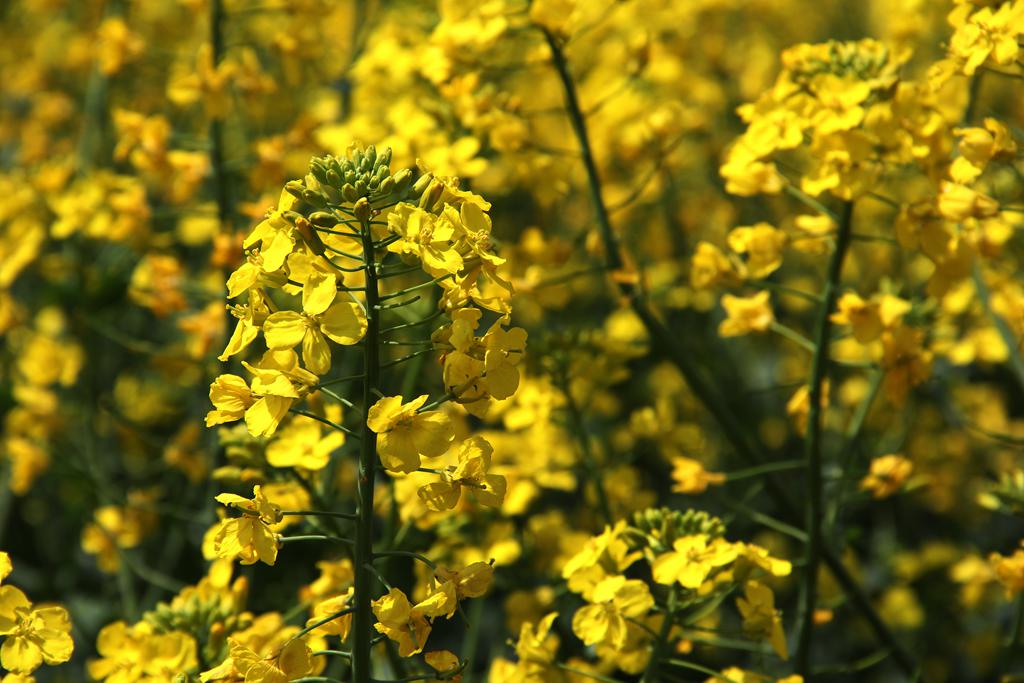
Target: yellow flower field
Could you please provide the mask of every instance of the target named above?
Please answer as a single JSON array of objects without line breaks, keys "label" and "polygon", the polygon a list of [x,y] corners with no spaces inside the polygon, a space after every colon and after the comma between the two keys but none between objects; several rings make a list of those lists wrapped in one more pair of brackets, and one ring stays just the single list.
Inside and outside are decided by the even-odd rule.
[{"label": "yellow flower field", "polygon": [[0,0],[0,683],[407,683],[653,683],[972,682],[1024,680],[1024,275],[1024,10],[1021,0]]}]

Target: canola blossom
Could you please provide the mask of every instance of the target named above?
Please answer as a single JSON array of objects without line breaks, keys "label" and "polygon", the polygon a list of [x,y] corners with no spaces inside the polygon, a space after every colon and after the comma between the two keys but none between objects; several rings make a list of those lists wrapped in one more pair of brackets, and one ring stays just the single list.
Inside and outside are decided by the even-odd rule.
[{"label": "canola blossom", "polygon": [[1024,677],[1024,330],[1022,113],[1016,103],[1024,89],[1024,0],[701,0],[379,0],[10,0],[0,5],[0,519],[0,682],[91,681],[106,683],[554,683],[1012,681]]}]

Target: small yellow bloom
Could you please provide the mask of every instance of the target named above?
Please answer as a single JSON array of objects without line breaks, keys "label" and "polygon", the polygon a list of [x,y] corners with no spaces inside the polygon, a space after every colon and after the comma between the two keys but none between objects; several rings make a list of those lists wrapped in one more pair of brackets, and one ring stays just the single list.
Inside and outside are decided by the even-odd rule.
[{"label": "small yellow bloom", "polygon": [[415,608],[401,590],[393,588],[388,593],[372,603],[373,611],[378,620],[375,629],[397,643],[399,647],[399,654],[404,657],[409,657],[422,651],[431,630],[431,626],[419,604]]},{"label": "small yellow bloom", "polygon": [[672,477],[675,483],[672,489],[675,492],[693,495],[703,493],[711,485],[718,485],[726,482],[726,476],[721,473],[707,471],[702,463],[690,458],[679,456],[672,459],[673,468]]},{"label": "small yellow bloom", "polygon": [[580,608],[574,616],[572,626],[574,632],[588,647],[599,643],[607,644],[619,651],[625,646],[627,638],[627,619],[639,619],[645,616],[655,604],[646,583],[642,581],[617,575],[608,577],[596,585],[590,597],[591,604]]},{"label": "small yellow bloom", "polygon": [[367,420],[368,427],[378,434],[377,450],[384,466],[388,471],[410,473],[419,468],[421,456],[434,457],[440,456],[447,450],[453,435],[452,425],[447,415],[437,411],[417,412],[426,402],[428,395],[423,395],[408,403],[403,403],[401,396],[385,397],[376,402],[369,410]]},{"label": "small yellow bloom", "polygon": [[222,493],[215,497],[217,501],[243,513],[241,517],[228,519],[222,521],[214,537],[214,548],[217,556],[228,559],[240,558],[241,564],[253,564],[259,560],[271,566],[275,563],[278,551],[278,543],[277,536],[269,527],[280,522],[283,516],[279,507],[269,501],[262,491],[261,486],[256,485],[253,490],[254,497],[250,500],[236,494]]},{"label": "small yellow bloom", "polygon": [[705,535],[692,535],[677,539],[673,545],[673,550],[658,556],[652,566],[653,577],[656,582],[667,585],[677,582],[684,587],[695,590],[699,588],[715,570],[733,562],[738,557],[738,550],[735,545],[718,538],[711,540]]},{"label": "small yellow bloom", "polygon": [[728,235],[728,246],[736,253],[746,255],[747,277],[755,279],[765,278],[781,266],[783,258],[783,250],[787,241],[786,233],[767,223],[759,223],[753,226],[736,227]]},{"label": "small yellow bloom", "polygon": [[462,663],[454,653],[446,650],[436,651],[424,653],[424,661],[440,675],[444,676],[444,680],[449,680],[458,683],[462,680],[461,671],[463,667]]},{"label": "small yellow bloom", "polygon": [[[310,617],[306,623],[307,628],[320,621],[346,610],[350,605],[354,592],[354,588],[350,587],[345,593],[321,601],[315,604]],[[348,613],[336,617],[316,629],[316,633],[338,635],[343,642],[348,637],[352,621],[352,614]]]},{"label": "small yellow bloom", "polygon": [[1012,555],[1004,556],[993,552],[989,557],[989,564],[995,572],[995,576],[1003,586],[1009,599],[1024,590],[1024,548],[1017,548]]},{"label": "small yellow bloom", "polygon": [[773,591],[769,587],[757,581],[749,581],[745,587],[745,596],[737,599],[737,606],[743,618],[743,629],[750,636],[768,641],[778,656],[782,659],[787,659],[788,653],[785,636],[782,625],[780,612],[775,608]]},{"label": "small yellow bloom", "polygon": [[331,454],[345,443],[345,433],[332,429],[326,436],[322,435],[321,423],[303,418],[294,420],[276,433],[276,438],[266,446],[266,457],[268,464],[274,467],[291,467],[308,470],[320,470],[328,464]]},{"label": "small yellow bloom", "polygon": [[769,301],[770,291],[761,291],[749,297],[739,297],[728,294],[723,295],[721,302],[727,316],[726,320],[722,321],[718,329],[719,335],[723,337],[741,336],[753,332],[763,332],[769,329],[774,320],[774,314]]},{"label": "small yellow bloom", "polygon": [[22,674],[31,673],[44,662],[51,665],[69,661],[73,650],[73,644],[70,634],[71,624],[67,611],[61,606],[33,606],[21,590],[13,586],[0,586],[0,634],[6,637],[0,649],[0,664],[9,671]]},{"label": "small yellow bloom", "polygon": [[473,491],[478,501],[483,505],[493,507],[500,507],[504,499],[506,488],[506,478],[500,475],[488,474],[493,449],[489,443],[480,436],[473,436],[463,442],[459,448],[458,465],[449,467],[442,471],[442,480],[425,485],[418,490],[418,495],[430,510],[441,511],[454,508],[458,502],[464,487]]},{"label": "small yellow bloom", "polygon": [[875,459],[871,462],[868,475],[863,478],[860,484],[862,490],[870,491],[876,499],[880,499],[888,497],[898,492],[906,482],[913,470],[913,464],[903,456],[894,454],[888,454]]}]

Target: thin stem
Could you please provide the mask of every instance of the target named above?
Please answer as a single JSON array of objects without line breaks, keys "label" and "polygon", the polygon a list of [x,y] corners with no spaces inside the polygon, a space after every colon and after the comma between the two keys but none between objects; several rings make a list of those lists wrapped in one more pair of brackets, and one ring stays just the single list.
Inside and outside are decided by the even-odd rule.
[{"label": "thin stem", "polygon": [[[352,631],[352,683],[368,683],[371,677],[371,664],[370,657],[373,617],[371,606],[373,574],[372,567],[373,549],[374,495],[377,455],[377,435],[363,419],[362,436],[358,468],[357,491],[359,506],[354,553],[355,579],[354,593],[355,607]],[[372,263],[365,270],[367,328],[363,346],[363,406],[366,411],[374,402],[374,396],[379,390],[381,366],[379,355],[380,323],[378,279]],[[364,254],[373,259],[374,249],[369,218],[363,220],[362,235]]]},{"label": "thin stem", "polygon": [[803,460],[788,460],[786,461],[774,462],[763,465],[743,469],[732,472],[726,474],[726,481],[730,483],[750,478],[758,477],[770,473],[802,469],[806,467],[806,462]]},{"label": "thin stem", "polygon": [[787,183],[784,188],[787,193],[805,205],[829,217],[834,222],[838,224],[842,219],[822,203],[813,197],[807,194],[791,183]]},{"label": "thin stem", "polygon": [[380,366],[383,369],[389,368],[411,359],[435,351],[431,348],[418,351],[395,360],[385,363]]},{"label": "thin stem", "polygon": [[432,286],[452,277],[450,273],[422,283],[391,293],[382,295],[380,298],[382,301],[391,299],[397,297]]},{"label": "thin stem", "polygon": [[575,675],[606,683],[622,683],[622,681],[593,672],[584,671],[556,661],[557,662],[553,662],[556,667],[562,670]]},{"label": "thin stem", "polygon": [[343,405],[351,409],[355,408],[354,404],[350,401],[331,390],[327,389],[322,385],[320,385],[319,388],[323,393],[332,398]]},{"label": "thin stem", "polygon": [[668,647],[673,624],[678,596],[676,586],[674,585],[670,588],[665,612],[662,623],[652,649],[651,657],[641,679],[640,683],[652,683],[657,680],[657,669]]},{"label": "thin stem", "polygon": [[584,116],[580,106],[575,83],[572,76],[564,53],[556,37],[545,28],[540,28],[551,51],[553,64],[562,84],[567,113],[575,133],[586,172],[590,193],[593,198],[598,227],[604,244],[606,264],[611,272],[622,269],[623,262],[618,243],[618,239],[612,228],[607,207],[602,197],[600,180],[591,146]]},{"label": "thin stem", "polygon": [[392,586],[377,568],[373,567],[371,563],[367,563],[365,568],[373,574],[377,579],[388,591],[392,591]]},{"label": "thin stem", "polygon": [[303,409],[295,408],[291,408],[290,412],[315,420],[353,437],[358,439],[361,438],[360,434],[344,426],[322,417]]},{"label": "thin stem", "polygon": [[984,310],[995,326],[1002,340],[1008,351],[1008,363],[1013,375],[1021,388],[1024,389],[1024,360],[1020,352],[1020,340],[1016,338],[1012,330],[1006,322],[992,307],[991,294],[985,281],[981,264],[976,262],[973,271],[973,279],[978,298]]},{"label": "thin stem", "polygon": [[818,567],[821,561],[823,504],[822,447],[823,416],[821,407],[830,351],[831,315],[836,301],[843,264],[849,247],[853,221],[853,202],[848,201],[843,204],[841,219],[838,224],[835,247],[829,261],[822,293],[823,302],[820,308],[815,330],[814,351],[809,383],[809,410],[805,450],[807,465],[807,491],[806,524],[808,542],[805,551],[805,563],[800,605],[798,644],[795,657],[796,671],[807,681],[811,681],[811,649],[813,645],[813,617],[816,604]]},{"label": "thin stem", "polygon": [[329,615],[305,627],[290,638],[290,642],[296,640],[324,625],[332,621],[341,617],[352,613],[354,608],[352,607],[348,607],[339,611]]},{"label": "thin stem", "polygon": [[404,307],[413,304],[421,299],[421,295],[416,295],[411,299],[404,301],[391,304],[386,304],[382,305],[376,304],[373,306],[378,310],[386,310]]},{"label": "thin stem", "polygon": [[695,671],[712,677],[718,680],[728,683],[740,683],[735,679],[724,675],[709,668],[682,660],[670,659],[665,662],[670,665]]},{"label": "thin stem", "polygon": [[437,565],[433,561],[421,554],[413,551],[392,550],[376,551],[371,561],[375,561],[379,558],[394,557],[409,557],[421,561],[435,571],[437,570]]},{"label": "thin stem", "polygon": [[[224,154],[225,146],[223,120],[218,117],[212,117],[209,125],[210,147],[210,162],[213,175],[213,183],[220,231],[226,234],[231,232],[231,211],[227,171]],[[218,68],[224,56],[225,47],[224,38],[224,26],[226,22],[223,0],[211,0],[209,7],[210,13],[209,21],[210,25],[211,59],[214,70]]]},{"label": "thin stem", "polygon": [[294,542],[313,541],[326,541],[337,542],[352,545],[356,544],[353,540],[335,536],[327,535],[296,535],[298,536],[279,537],[278,542],[282,544]]},{"label": "thin stem", "polygon": [[566,398],[566,406],[572,425],[572,431],[578,442],[581,450],[582,462],[587,478],[594,487],[600,511],[605,524],[611,525],[615,522],[607,492],[605,488],[601,469],[595,458],[588,431],[584,422],[583,413],[573,395],[568,377],[563,376],[562,391]]},{"label": "thin stem", "polygon": [[813,342],[791,328],[774,320],[770,325],[770,330],[792,341],[808,351],[814,353],[816,348]]},{"label": "thin stem", "polygon": [[297,511],[283,511],[280,513],[284,516],[319,516],[334,517],[352,520],[358,519],[358,514],[354,513],[327,511],[308,510],[301,510]]},{"label": "thin stem", "polygon": [[361,372],[360,374],[350,375],[338,378],[335,378],[320,382],[314,389],[319,389],[325,386],[329,386],[340,383],[351,381],[358,379],[362,379],[364,376]]}]

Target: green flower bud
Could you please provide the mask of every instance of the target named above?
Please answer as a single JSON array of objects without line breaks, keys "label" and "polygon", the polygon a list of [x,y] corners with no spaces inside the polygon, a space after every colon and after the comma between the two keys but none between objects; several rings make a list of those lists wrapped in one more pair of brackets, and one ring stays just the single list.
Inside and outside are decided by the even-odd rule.
[{"label": "green flower bud", "polygon": [[443,192],[444,186],[440,181],[434,180],[428,185],[426,189],[420,197],[419,203],[419,207],[425,210],[430,211],[441,196]]},{"label": "green flower bud", "polygon": [[354,186],[349,183],[342,186],[341,191],[342,196],[346,202],[353,203],[360,197]]},{"label": "green flower bud", "polygon": [[367,198],[365,197],[360,197],[355,203],[353,207],[353,212],[357,220],[363,223],[368,222],[372,215],[372,208]]},{"label": "green flower bud", "polygon": [[340,221],[333,213],[322,211],[313,212],[309,217],[309,222],[318,227],[330,228],[336,225]]},{"label": "green flower bud", "polygon": [[418,197],[427,189],[433,178],[432,173],[427,173],[417,179],[412,189],[412,195]]}]

